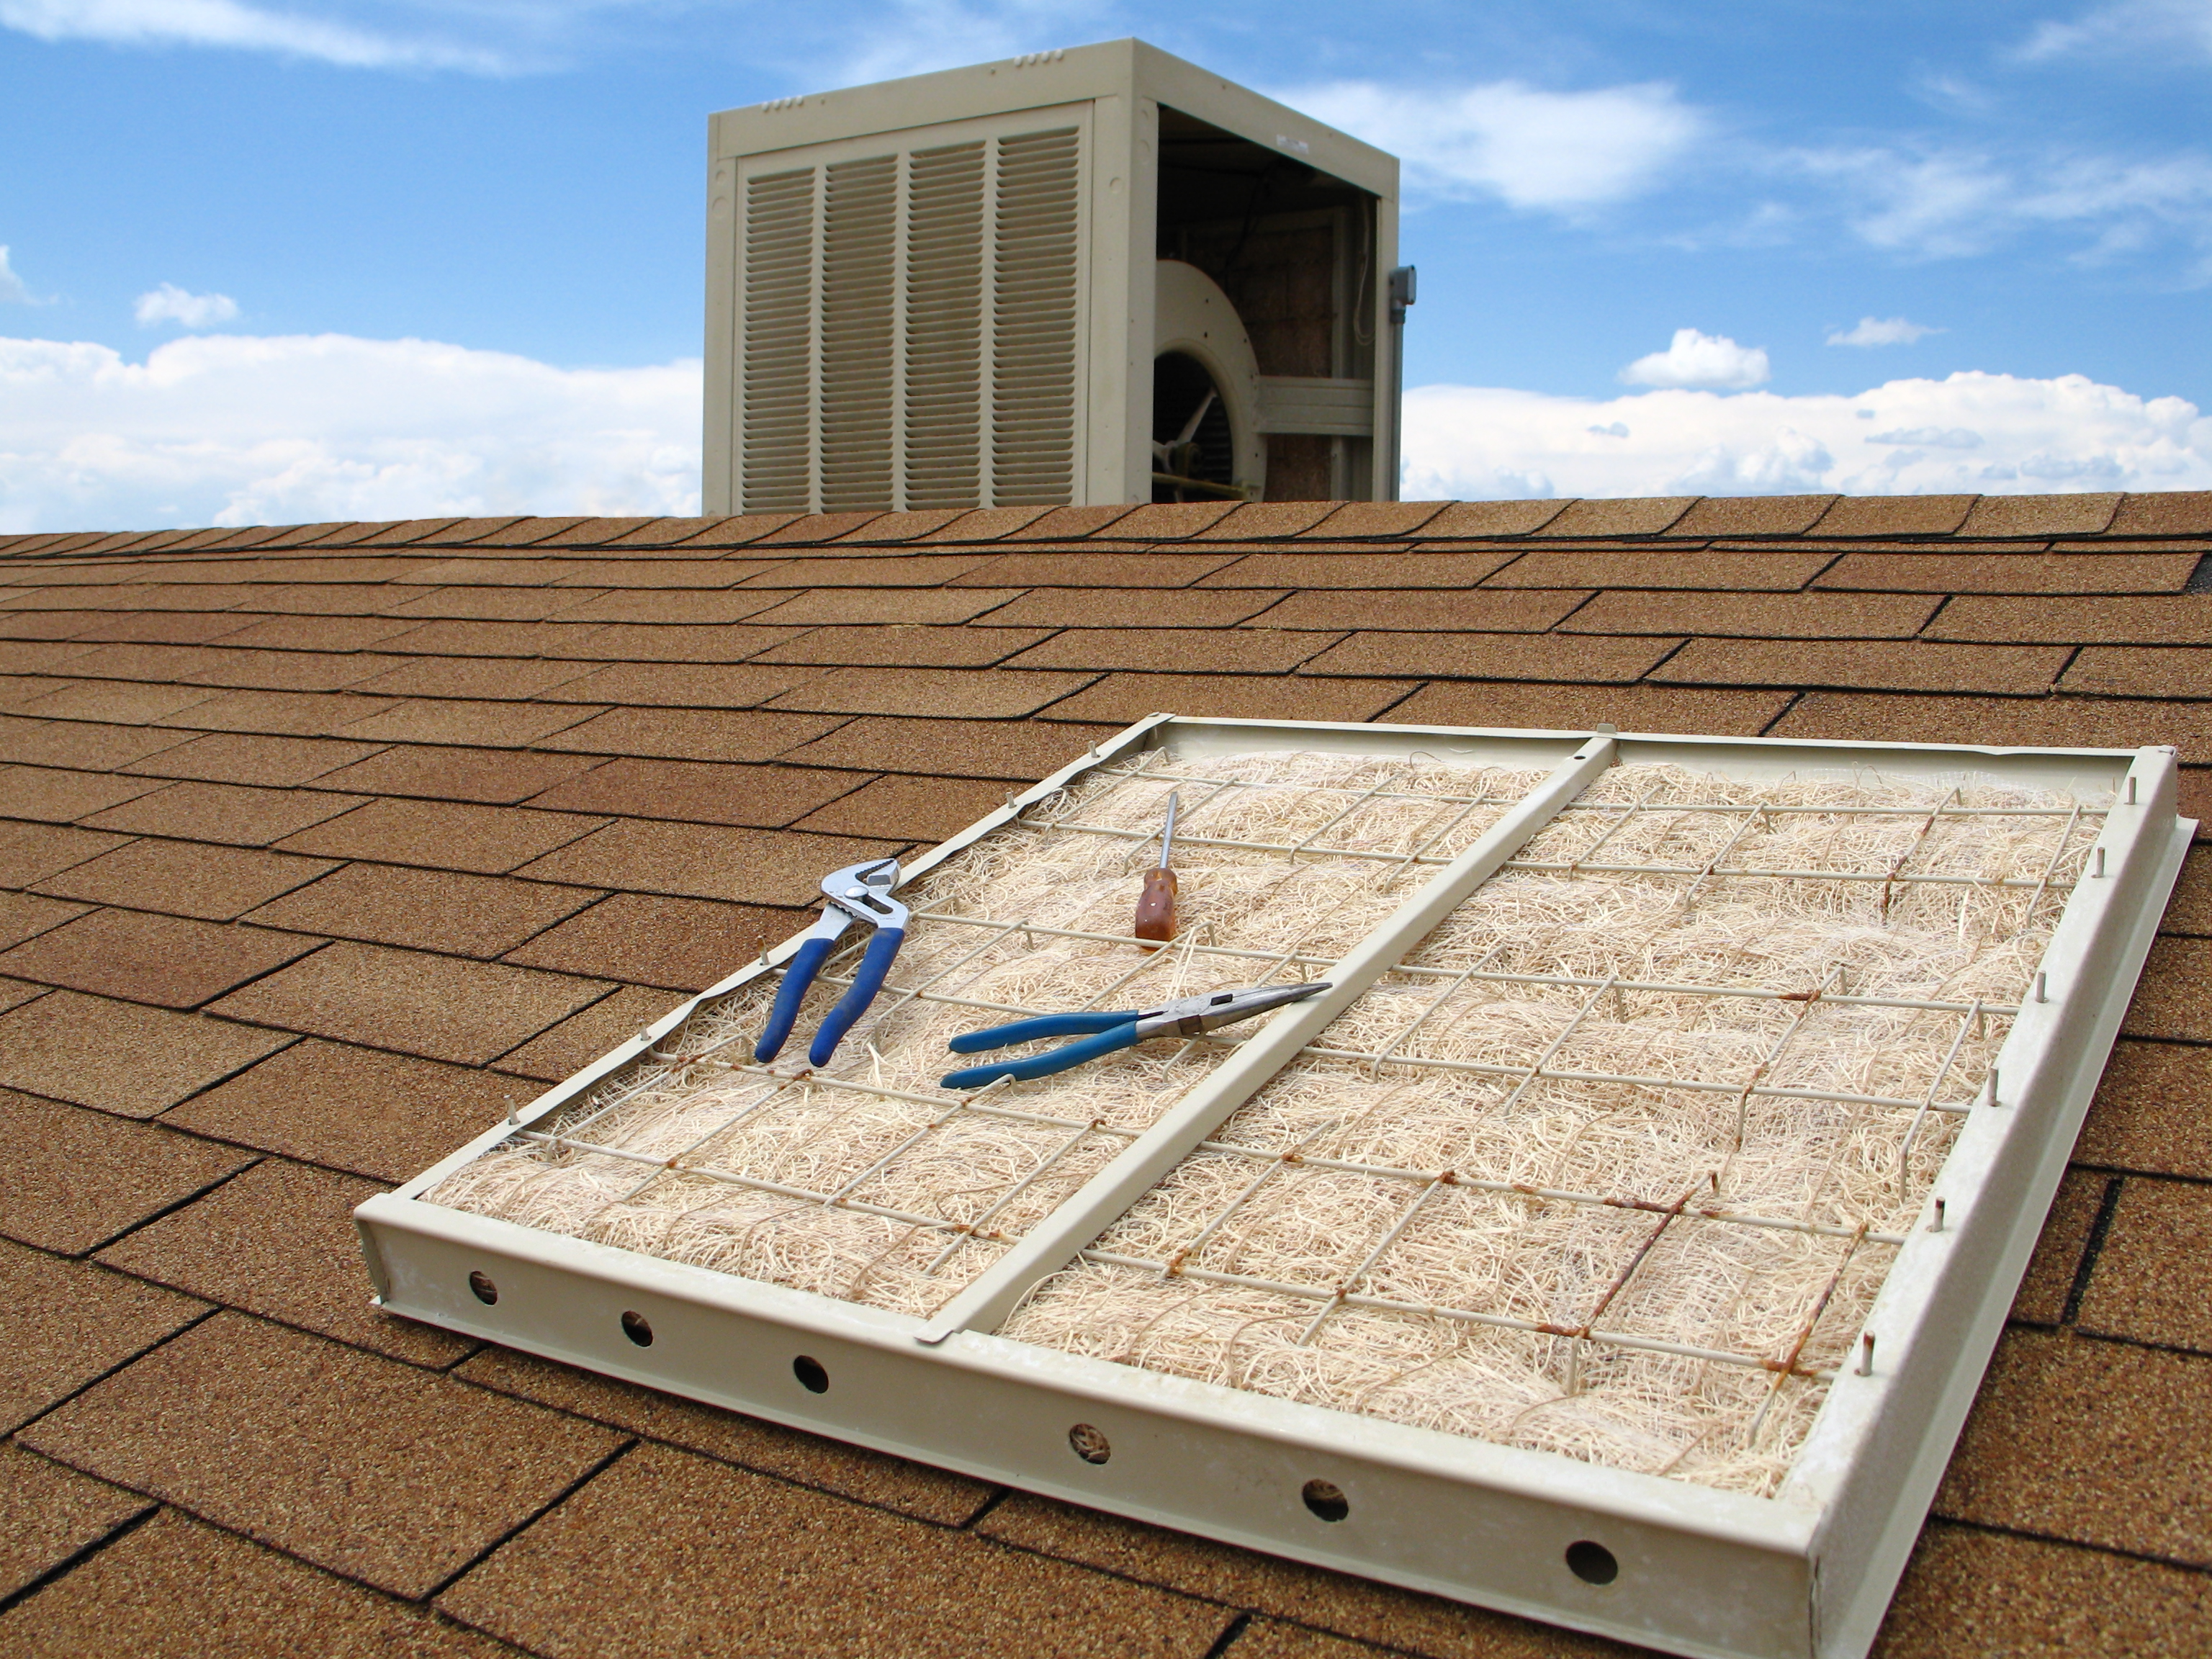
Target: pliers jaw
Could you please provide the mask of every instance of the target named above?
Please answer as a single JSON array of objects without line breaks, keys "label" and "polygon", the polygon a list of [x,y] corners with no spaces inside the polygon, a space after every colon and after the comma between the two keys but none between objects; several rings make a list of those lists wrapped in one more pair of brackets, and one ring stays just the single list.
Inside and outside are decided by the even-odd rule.
[{"label": "pliers jaw", "polygon": [[754,1050],[756,1060],[765,1065],[775,1058],[787,1038],[806,991],[837,940],[854,920],[866,922],[875,929],[850,988],[826,1017],[809,1050],[809,1062],[816,1067],[828,1063],[843,1035],[872,1002],[902,940],[909,910],[888,896],[901,876],[896,859],[883,859],[848,866],[823,878],[820,885],[827,903],[787,965],[766,1027]]},{"label": "pliers jaw", "polygon": [[1169,1034],[1194,1036],[1255,1016],[1288,1003],[1304,1000],[1332,988],[1327,981],[1268,987],[1249,988],[1175,1000],[1158,1008],[1142,1012],[1137,1020],[1138,1040]]}]

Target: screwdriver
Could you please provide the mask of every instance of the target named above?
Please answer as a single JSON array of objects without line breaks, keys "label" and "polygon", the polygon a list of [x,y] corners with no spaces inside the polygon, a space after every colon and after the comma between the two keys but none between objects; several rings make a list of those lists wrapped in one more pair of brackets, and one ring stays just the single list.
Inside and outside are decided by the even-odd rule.
[{"label": "screwdriver", "polygon": [[1139,940],[1156,941],[1140,947],[1148,951],[1173,938],[1176,932],[1175,903],[1178,880],[1169,865],[1178,804],[1178,793],[1170,793],[1158,866],[1146,872],[1137,905],[1133,932]]}]

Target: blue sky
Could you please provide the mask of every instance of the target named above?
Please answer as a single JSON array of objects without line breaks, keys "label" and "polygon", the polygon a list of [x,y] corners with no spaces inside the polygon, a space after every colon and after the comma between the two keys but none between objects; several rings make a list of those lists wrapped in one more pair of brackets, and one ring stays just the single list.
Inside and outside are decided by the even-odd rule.
[{"label": "blue sky", "polygon": [[[1969,372],[2015,384],[2080,376],[2167,411],[2143,418],[2188,453],[2162,477],[2194,483],[2212,392],[2212,0],[2067,0],[2001,7],[1861,0],[1547,0],[1546,4],[1063,3],[1057,0],[818,0],[808,5],[642,0],[486,0],[443,6],[298,0],[0,0],[1,337],[46,343],[0,379],[0,436],[32,410],[60,343],[106,348],[66,372],[112,380],[166,343],[199,335],[200,365],[227,351],[229,392],[208,383],[217,427],[251,341],[331,335],[366,343],[420,339],[559,369],[661,369],[699,352],[703,125],[709,111],[807,90],[1131,33],[1305,107],[1401,155],[1409,180],[1402,252],[1422,270],[1408,382],[1540,394],[1572,430],[1606,433],[1676,389],[1817,426],[1815,401]],[[101,496],[0,466],[0,526],[70,510],[197,508],[172,433],[167,495]],[[1589,487],[1571,465],[1539,459],[1468,479],[1503,494]],[[2004,488],[2001,437],[1904,413],[1899,433],[1935,432]],[[2059,459],[2045,487],[2090,487],[2137,462]],[[70,407],[88,434],[137,417]],[[1939,487],[1926,467],[1893,487]],[[653,442],[683,441],[673,414]]]}]

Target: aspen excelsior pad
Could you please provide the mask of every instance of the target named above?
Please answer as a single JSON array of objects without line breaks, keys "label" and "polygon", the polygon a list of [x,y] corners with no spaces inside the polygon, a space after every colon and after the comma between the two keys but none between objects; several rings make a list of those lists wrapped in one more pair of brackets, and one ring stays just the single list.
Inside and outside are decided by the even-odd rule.
[{"label": "aspen excelsior pad", "polygon": [[[390,1309],[975,1474],[1310,1559],[1691,1653],[1855,1653],[1870,1638],[2041,1218],[2180,855],[2170,752],[1990,750],[1153,720],[908,867],[918,945],[933,903],[1007,847],[1122,842],[1139,859],[1158,816],[1146,788],[1184,790],[1179,865],[1256,872],[1211,938],[1200,876],[1186,874],[1186,940],[1150,959],[1179,987],[1328,977],[1338,988],[1228,1043],[1132,1051],[1121,1084],[1101,1067],[892,1118],[766,1098],[838,1095],[834,1081],[738,1076],[726,1115],[788,1119],[784,1139],[695,1170],[690,1141],[594,1139],[592,1115],[667,1066],[631,1043],[362,1216]],[[1116,878],[1111,923],[1014,943],[1021,914],[939,926],[939,955],[902,961],[893,988],[938,988],[860,1028],[831,1071],[875,1112],[902,1094],[900,1022],[927,1035],[1106,995],[1140,955],[1119,933],[1133,877]],[[773,983],[757,966],[656,1026],[654,1053],[702,1071]],[[512,1169],[557,1175],[583,1205],[526,1227],[468,1184]],[[1276,933],[1237,933],[1287,875],[1367,865],[1319,920],[1279,908]],[[956,935],[1000,976],[990,996],[939,1002]],[[1305,781],[1306,816],[1267,830],[1273,767],[1346,765]],[[793,1147],[844,1158],[811,1183],[766,1170]],[[1234,820],[1214,836],[1193,792],[1210,777]],[[1078,1424],[1107,1443],[1103,1462],[1069,1439]],[[1060,952],[1028,983],[1021,963],[1040,946]],[[1064,1091],[1121,1090],[1103,1112]]]}]

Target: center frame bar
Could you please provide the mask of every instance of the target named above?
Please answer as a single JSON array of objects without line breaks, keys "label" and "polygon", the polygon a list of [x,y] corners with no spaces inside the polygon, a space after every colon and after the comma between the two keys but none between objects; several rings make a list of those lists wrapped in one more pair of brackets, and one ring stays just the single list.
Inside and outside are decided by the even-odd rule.
[{"label": "center frame bar", "polygon": [[[388,1311],[877,1449],[1180,1530],[1686,1655],[1856,1659],[1872,1640],[2017,1285],[2194,827],[2177,819],[2172,751],[2053,750],[1191,719],[1157,714],[1063,768],[908,867],[909,882],[1091,769],[1164,746],[1188,755],[1294,747],[1555,768],[1542,793],[1567,800],[1608,762],[1667,761],[1735,776],[1857,767],[1926,778],[1971,771],[2002,781],[2112,795],[2097,868],[2070,901],[2041,963],[2051,1000],[2023,1006],[1999,1057],[2002,1100],[1969,1113],[1936,1191],[1948,1203],[1942,1232],[1923,1219],[1903,1245],[1865,1328],[1880,1340],[1873,1364],[1839,1376],[1789,1480],[1775,1498],[1750,1498],[1073,1356],[989,1334],[1036,1279],[1056,1269],[1270,1075],[1261,1044],[1288,1059],[1338,1012],[1339,994],[1286,1009],[932,1322],[679,1264],[424,1203],[418,1195],[493,1146],[579,1098],[690,1017],[788,960],[796,937],[690,1001],[421,1176],[356,1212],[378,1300]],[[1401,954],[1547,821],[1516,808],[1516,836],[1502,822],[1384,924]],[[1620,1565],[1610,1583],[1583,1583],[1564,1563],[1578,1542],[1599,1543]],[[1300,1496],[1316,1480],[1340,1489],[1350,1512],[1325,1520]],[[1070,1449],[1078,1425],[1112,1448],[1103,1464]]]}]

